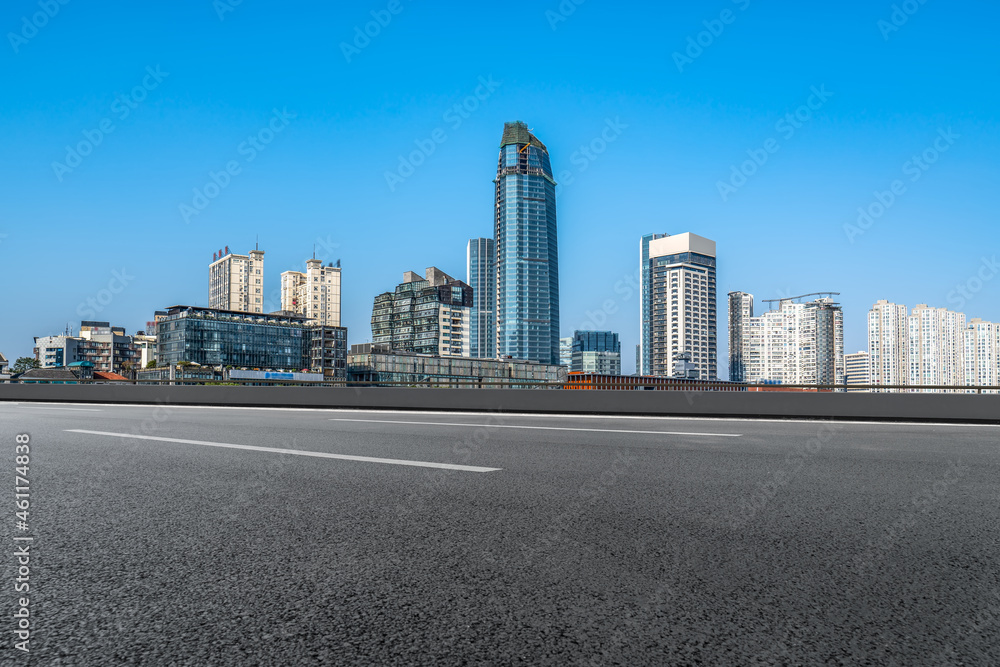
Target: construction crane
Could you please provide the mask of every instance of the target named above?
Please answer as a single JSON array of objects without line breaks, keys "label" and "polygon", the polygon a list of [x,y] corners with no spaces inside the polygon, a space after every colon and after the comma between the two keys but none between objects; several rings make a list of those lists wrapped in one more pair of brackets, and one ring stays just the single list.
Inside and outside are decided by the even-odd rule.
[{"label": "construction crane", "polygon": [[825,295],[831,297],[835,295],[839,296],[840,292],[832,292],[829,291],[825,292],[819,292],[789,297],[774,299],[766,299],[761,301],[764,303],[778,303],[786,301],[792,301],[812,296],[821,296]]}]

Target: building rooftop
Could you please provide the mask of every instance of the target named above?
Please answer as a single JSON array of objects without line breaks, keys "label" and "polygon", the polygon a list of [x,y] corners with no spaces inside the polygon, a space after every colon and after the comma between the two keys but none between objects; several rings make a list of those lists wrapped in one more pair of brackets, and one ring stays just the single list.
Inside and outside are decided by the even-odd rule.
[{"label": "building rooftop", "polygon": [[505,122],[504,130],[501,141],[500,147],[515,144],[529,144],[537,147],[546,153],[548,153],[546,146],[532,134],[524,121]]}]

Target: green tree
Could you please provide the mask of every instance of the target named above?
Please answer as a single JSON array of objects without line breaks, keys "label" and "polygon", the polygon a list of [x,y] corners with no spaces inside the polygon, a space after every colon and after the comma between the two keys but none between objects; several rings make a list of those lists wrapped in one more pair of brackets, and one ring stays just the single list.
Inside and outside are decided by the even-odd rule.
[{"label": "green tree", "polygon": [[157,366],[157,361],[155,360],[151,360],[146,364],[145,368],[149,369],[150,368],[156,368]]},{"label": "green tree", "polygon": [[40,364],[37,359],[29,357],[20,357],[15,362],[11,369],[11,372],[16,374],[25,372],[30,369],[39,368]]}]

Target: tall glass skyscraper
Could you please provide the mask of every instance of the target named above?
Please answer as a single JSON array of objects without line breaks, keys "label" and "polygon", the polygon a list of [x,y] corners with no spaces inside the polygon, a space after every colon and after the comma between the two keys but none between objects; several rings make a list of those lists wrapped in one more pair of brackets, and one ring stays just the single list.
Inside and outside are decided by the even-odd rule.
[{"label": "tall glass skyscraper", "polygon": [[550,364],[559,364],[559,300],[557,234],[555,187],[547,149],[529,130],[524,122],[505,123],[501,144],[496,181],[495,228],[497,284],[496,321],[497,355]]},{"label": "tall glass skyscraper", "polygon": [[467,251],[467,284],[473,288],[473,305],[470,328],[471,348],[471,356],[478,358],[496,358],[496,331],[495,327],[496,317],[496,256],[494,238],[477,238],[468,240]]},{"label": "tall glass skyscraper", "polygon": [[637,349],[637,360],[636,373],[640,375],[652,375],[651,353],[652,345],[651,305],[651,278],[652,278],[649,249],[650,242],[668,236],[665,232],[642,235],[640,242],[640,343]]}]

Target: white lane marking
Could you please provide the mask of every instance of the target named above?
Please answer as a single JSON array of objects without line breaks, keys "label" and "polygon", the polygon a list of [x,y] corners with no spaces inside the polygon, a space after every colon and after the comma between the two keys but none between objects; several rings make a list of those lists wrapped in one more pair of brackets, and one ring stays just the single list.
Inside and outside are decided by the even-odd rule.
[{"label": "white lane marking", "polygon": [[104,410],[99,409],[85,408],[54,407],[40,406],[21,405],[20,407],[29,409],[50,410],[82,411],[86,411],[99,412]]},{"label": "white lane marking", "polygon": [[416,425],[453,426],[472,427],[526,429],[591,432],[612,433],[623,433],[696,436],[741,437],[742,434],[735,434],[692,432],[678,432],[622,429],[599,429],[519,425],[480,424],[474,423],[458,423],[415,421],[355,419],[339,418],[331,418],[330,421]]},{"label": "white lane marking", "polygon": [[213,442],[131,434],[95,431],[69,428],[66,432],[168,442],[244,450],[286,454],[353,461],[390,464],[464,471],[473,472],[490,472],[503,470],[499,468],[494,468],[453,464],[393,459],[335,454],[330,453],[288,449],[284,449]]}]

